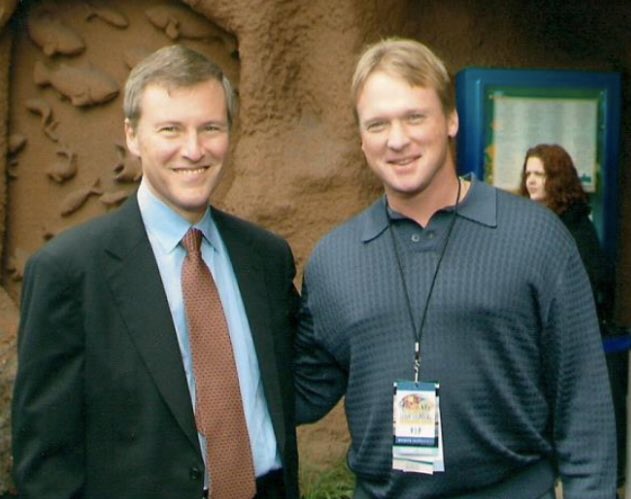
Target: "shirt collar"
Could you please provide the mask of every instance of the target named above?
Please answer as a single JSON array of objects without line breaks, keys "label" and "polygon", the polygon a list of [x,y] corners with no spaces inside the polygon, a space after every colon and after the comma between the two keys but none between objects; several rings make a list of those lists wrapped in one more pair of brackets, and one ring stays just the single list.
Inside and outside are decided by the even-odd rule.
[{"label": "shirt collar", "polygon": [[177,213],[151,192],[143,177],[138,190],[137,198],[144,224],[147,229],[166,253],[172,252],[178,245],[188,230],[193,226],[201,231],[214,250],[219,250],[219,233],[213,221],[210,208],[208,209],[201,220],[193,225]]},{"label": "shirt collar", "polygon": [[[463,200],[458,206],[457,215],[477,223],[490,227],[497,227],[497,192],[495,188],[479,180],[472,172],[462,178],[471,182],[471,187]],[[386,214],[386,199],[385,194],[367,210],[363,218],[362,241],[367,242],[380,236],[388,228],[388,218]],[[453,211],[452,206],[445,211]]]}]

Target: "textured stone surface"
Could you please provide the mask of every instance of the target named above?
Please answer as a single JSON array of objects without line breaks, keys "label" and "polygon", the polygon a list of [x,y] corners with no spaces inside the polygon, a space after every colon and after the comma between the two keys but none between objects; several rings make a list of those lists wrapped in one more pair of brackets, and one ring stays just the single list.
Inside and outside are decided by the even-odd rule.
[{"label": "textured stone surface", "polygon": [[[10,391],[15,365],[14,342],[21,267],[25,257],[44,243],[44,236],[107,211],[97,194],[89,194],[84,205],[68,216],[59,215],[63,199],[97,182],[101,192],[132,191],[134,183],[119,184],[114,178],[113,166],[128,161],[117,144],[123,143],[121,95],[106,104],[85,108],[73,106],[50,87],[37,87],[31,74],[37,59],[49,66],[93,64],[108,72],[122,86],[128,71],[124,55],[131,47],[153,49],[174,41],[145,17],[146,9],[163,6],[193,9],[205,17],[216,38],[183,42],[213,56],[240,89],[241,107],[235,134],[231,170],[213,200],[225,209],[264,225],[287,237],[294,249],[300,270],[316,241],[331,228],[365,207],[380,191],[364,166],[347,91],[356,56],[365,43],[390,35],[413,36],[433,47],[455,72],[467,66],[621,71],[626,78],[623,97],[623,138],[631,136],[631,88],[627,80],[631,70],[631,12],[625,2],[579,3],[508,0],[456,0],[449,2],[409,0],[318,0],[306,3],[293,0],[109,0],[101,3],[125,14],[130,24],[124,30],[90,15],[86,2],[75,0],[20,2],[11,0],[0,5],[0,111],[6,114],[0,122],[0,149],[6,150],[7,134],[23,133],[29,142],[8,164],[3,153],[0,168],[15,179],[0,175],[0,277],[3,288],[0,292],[0,493],[10,486],[4,473],[10,466],[7,423]],[[86,51],[76,56],[47,56],[29,39],[25,28],[32,8],[39,4],[47,5],[86,40]],[[300,429],[302,461],[322,467],[342,456],[349,440],[340,407],[322,423]],[[623,140],[621,160],[621,229],[618,294],[619,318],[631,324],[631,235],[628,173],[631,145]],[[78,175],[61,185],[48,178],[44,169],[64,158],[59,149],[67,148],[77,155]],[[50,128],[42,127],[43,116],[27,109],[25,103],[31,99],[44,99],[58,124]]]},{"label": "textured stone surface", "polygon": [[11,484],[10,473],[11,469],[10,446],[10,414],[9,407],[17,363],[15,352],[16,332],[18,324],[18,308],[1,287],[0,289],[0,493],[11,490]]}]

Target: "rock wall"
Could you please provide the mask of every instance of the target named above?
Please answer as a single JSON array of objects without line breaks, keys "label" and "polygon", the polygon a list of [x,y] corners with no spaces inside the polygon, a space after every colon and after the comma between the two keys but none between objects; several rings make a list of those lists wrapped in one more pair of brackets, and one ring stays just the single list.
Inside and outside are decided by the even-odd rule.
[{"label": "rock wall", "polygon": [[[110,210],[137,185],[135,162],[124,153],[120,93],[130,66],[142,53],[178,40],[216,58],[239,89],[241,108],[234,139],[231,170],[213,200],[220,207],[266,226],[288,238],[294,250],[300,271],[315,242],[327,231],[367,205],[380,190],[364,166],[347,92],[356,56],[365,44],[388,35],[412,36],[428,44],[446,59],[453,73],[466,66],[573,69],[623,72],[624,78],[623,138],[629,137],[631,93],[628,78],[631,67],[631,14],[625,2],[567,4],[563,1],[477,0],[430,1],[416,0],[316,0],[308,3],[294,0],[104,0],[98,3],[79,0],[4,1],[0,9],[0,130],[0,196],[0,490],[9,490],[9,398],[15,370],[15,338],[21,274],[25,259],[56,232]],[[324,422],[300,429],[302,465],[325,467],[343,456],[349,440],[340,406]],[[630,144],[623,140],[621,160],[621,228],[618,269],[618,315],[623,324],[631,323],[631,226],[624,215],[631,211],[628,203]],[[68,68],[80,68],[79,83],[67,89]],[[53,30],[64,43],[46,45],[42,31]],[[80,90],[84,85],[93,89],[88,98]],[[78,38],[85,47],[76,49]]]}]

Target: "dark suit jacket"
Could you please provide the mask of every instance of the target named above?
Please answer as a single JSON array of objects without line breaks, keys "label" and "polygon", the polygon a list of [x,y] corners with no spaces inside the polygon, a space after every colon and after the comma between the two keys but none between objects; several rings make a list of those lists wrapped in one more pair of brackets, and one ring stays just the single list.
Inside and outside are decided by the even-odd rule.
[{"label": "dark suit jacket", "polygon": [[[23,286],[18,350],[19,364],[13,402],[13,434],[14,474],[21,498],[156,499],[201,499],[204,466],[196,432],[193,413],[177,339],[158,269],[134,195],[117,211],[59,235],[34,255],[27,264]],[[293,386],[290,366],[297,295],[292,281],[296,270],[287,242],[251,224],[213,209],[213,215],[230,255],[250,324],[272,422],[282,457],[288,498],[298,496]]]}]

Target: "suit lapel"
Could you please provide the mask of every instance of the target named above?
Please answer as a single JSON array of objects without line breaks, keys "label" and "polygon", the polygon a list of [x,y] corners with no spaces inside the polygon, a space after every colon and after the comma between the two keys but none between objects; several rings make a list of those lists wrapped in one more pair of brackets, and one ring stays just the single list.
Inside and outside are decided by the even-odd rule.
[{"label": "suit lapel", "polygon": [[109,283],[115,300],[132,339],[164,400],[183,430],[197,449],[199,448],[192,407],[176,334],[157,264],[141,218],[135,195],[123,205],[115,218],[117,223],[113,230],[106,253],[109,264],[106,268],[106,277]]},{"label": "suit lapel", "polygon": [[270,409],[270,414],[280,448],[284,445],[284,435],[281,403],[282,399],[274,343],[274,336],[271,330],[271,319],[267,295],[269,291],[266,285],[265,265],[256,249],[252,246],[250,233],[237,227],[233,224],[229,223],[226,215],[213,208],[213,217],[228,251],[241,294],[252,335],[267,403]]}]

